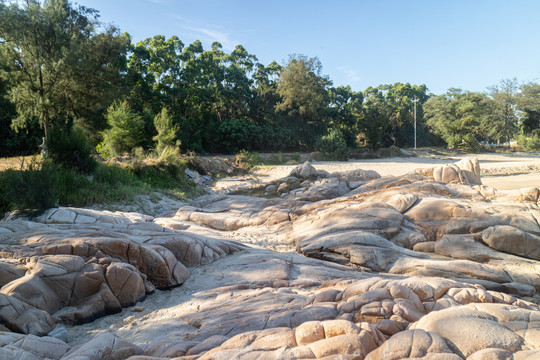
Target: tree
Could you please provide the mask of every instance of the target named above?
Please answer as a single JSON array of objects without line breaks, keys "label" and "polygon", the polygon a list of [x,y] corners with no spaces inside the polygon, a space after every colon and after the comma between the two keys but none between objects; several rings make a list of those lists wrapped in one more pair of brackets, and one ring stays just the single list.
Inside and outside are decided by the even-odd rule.
[{"label": "tree", "polygon": [[460,89],[451,88],[445,95],[433,96],[426,103],[424,107],[428,125],[434,133],[442,137],[447,143],[450,148],[462,147],[468,150],[475,150],[478,146],[477,138],[482,136],[482,125],[488,115],[488,99],[485,94],[470,92],[465,92]]},{"label": "tree", "polygon": [[129,83],[131,87],[130,103],[135,110],[142,111],[146,108],[150,108],[153,114],[159,113],[164,106],[172,107],[173,103],[183,98],[179,92],[183,91],[179,85],[181,74],[181,55],[184,45],[175,35],[167,39],[162,35],[157,35],[151,38],[148,38],[138,43],[132,47],[132,52],[129,61]]},{"label": "tree", "polygon": [[26,155],[36,153],[42,137],[38,122],[34,120],[31,125],[24,131],[17,132],[11,128],[12,119],[16,116],[16,110],[15,106],[9,99],[8,95],[10,84],[4,78],[7,76],[1,76],[2,74],[6,75],[7,69],[0,62],[0,157],[5,156]]},{"label": "tree", "polygon": [[353,148],[356,144],[356,137],[358,134],[357,124],[359,116],[362,111],[363,96],[362,92],[355,92],[351,90],[350,86],[341,86],[337,87],[332,87],[328,89],[329,104],[327,114],[329,121],[329,128],[339,129],[345,139],[348,146]]},{"label": "tree", "polygon": [[390,120],[391,108],[385,98],[384,93],[377,88],[368,87],[363,93],[364,103],[362,110],[358,117],[357,124],[359,132],[359,136],[364,138],[365,145],[373,149],[377,149],[383,145],[384,137],[390,125]]},{"label": "tree", "polygon": [[516,95],[518,87],[516,78],[512,79],[502,80],[499,85],[488,88],[491,99],[489,115],[486,119],[486,126],[489,130],[489,135],[496,140],[499,145],[501,141],[507,141],[510,147],[510,141],[517,129],[517,121],[518,119],[516,111],[517,100]]},{"label": "tree", "polygon": [[[13,86],[10,91],[11,100],[16,104],[18,116],[13,123],[18,127],[23,127],[33,118],[39,119],[47,136],[51,125],[68,126],[84,113],[84,106],[90,111],[97,98],[104,99],[102,88],[112,80],[108,76],[112,74],[117,75],[117,69],[121,66],[129,37],[121,38],[113,28],[105,34],[96,37],[97,11],[80,6],[75,8],[66,0],[27,0],[21,5],[17,2],[0,1],[0,38],[4,44],[1,55],[10,68],[10,82]],[[118,41],[110,42],[113,38]]]},{"label": "tree", "polygon": [[177,140],[177,133],[179,129],[178,125],[173,123],[173,120],[165,107],[159,114],[155,116],[154,120],[154,124],[158,134],[152,139],[157,142],[156,149],[158,153],[162,153],[167,147],[171,147],[178,148],[180,145],[180,141]]},{"label": "tree", "polygon": [[316,135],[326,128],[324,122],[328,101],[328,96],[326,88],[331,85],[331,81],[325,76],[321,75],[322,65],[318,58],[309,58],[303,55],[296,55],[291,57],[287,66],[282,69],[278,82],[277,92],[282,99],[275,106],[276,112],[284,112],[289,119],[291,123],[295,128],[304,145],[311,146]]},{"label": "tree", "polygon": [[253,76],[252,91],[253,97],[250,103],[250,112],[249,117],[261,124],[265,123],[275,125],[280,125],[274,109],[277,103],[280,99],[277,90],[277,81],[279,74],[282,70],[282,67],[274,61],[266,66],[257,62]]},{"label": "tree", "polygon": [[98,147],[98,153],[107,158],[118,155],[121,155],[125,152],[129,152],[136,147],[141,145],[143,140],[144,122],[142,118],[131,109],[126,101],[122,102],[118,102],[110,106],[107,112],[106,117],[109,128],[102,133],[103,141]]},{"label": "tree", "polygon": [[518,109],[522,112],[521,127],[524,134],[531,134],[535,132],[540,136],[540,84],[533,83],[530,83],[522,85],[521,92],[518,96]]}]

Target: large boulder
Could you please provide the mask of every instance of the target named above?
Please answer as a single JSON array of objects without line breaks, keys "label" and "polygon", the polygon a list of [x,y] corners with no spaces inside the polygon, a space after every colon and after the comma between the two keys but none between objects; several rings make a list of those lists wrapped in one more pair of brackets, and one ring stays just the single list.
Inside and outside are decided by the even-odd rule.
[{"label": "large boulder", "polygon": [[303,178],[307,178],[316,177],[317,175],[317,170],[313,167],[309,161],[307,161],[293,169],[290,173],[290,176],[293,176]]}]

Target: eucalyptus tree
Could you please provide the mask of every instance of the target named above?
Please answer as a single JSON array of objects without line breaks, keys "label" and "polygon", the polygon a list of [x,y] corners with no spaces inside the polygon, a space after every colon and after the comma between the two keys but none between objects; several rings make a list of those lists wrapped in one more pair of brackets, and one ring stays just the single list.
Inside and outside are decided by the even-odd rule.
[{"label": "eucalyptus tree", "polygon": [[535,134],[540,137],[540,84],[534,83],[528,83],[521,86],[521,91],[518,96],[518,109],[522,112],[521,119],[521,128],[524,134]]},{"label": "eucalyptus tree", "polygon": [[478,139],[483,137],[482,127],[489,115],[489,100],[485,94],[473,92],[462,91],[461,89],[451,88],[446,94],[431,97],[424,105],[425,115],[427,120],[427,124],[434,133],[442,137],[450,147],[454,148],[458,147],[462,147],[468,150],[475,150],[478,146]]},{"label": "eucalyptus tree", "polygon": [[363,103],[362,110],[358,117],[357,124],[359,135],[360,145],[364,145],[374,149],[376,149],[384,145],[384,138],[388,131],[391,122],[392,106],[386,101],[385,93],[378,88],[368,87],[363,93]]},{"label": "eucalyptus tree", "polygon": [[489,115],[486,119],[486,127],[489,131],[489,136],[495,139],[499,145],[503,140],[507,142],[510,147],[510,141],[516,133],[518,120],[517,109],[517,98],[518,84],[516,78],[503,80],[497,85],[488,88],[490,98],[491,98]]},{"label": "eucalyptus tree", "polygon": [[184,44],[175,36],[171,36],[168,40],[162,35],[157,35],[139,42],[132,47],[128,65],[129,69],[130,102],[135,110],[142,111],[146,108],[149,108],[153,114],[159,113],[164,106],[173,108],[175,103],[181,97],[179,93],[183,90],[179,85],[181,77],[181,57]]},{"label": "eucalyptus tree", "polygon": [[357,123],[362,111],[363,97],[362,92],[354,92],[350,86],[340,86],[338,87],[332,87],[328,89],[329,102],[327,114],[328,118],[328,126],[331,128],[339,129],[343,135],[349,147],[354,147],[356,143],[356,137],[358,134]]},{"label": "eucalyptus tree", "polygon": [[285,114],[296,131],[301,141],[300,145],[309,147],[313,145],[313,140],[326,129],[325,118],[327,108],[329,100],[328,98],[327,87],[333,85],[327,76],[322,75],[322,64],[318,58],[309,58],[303,55],[294,55],[290,57],[289,63],[282,70],[279,77],[278,82],[277,92],[281,98],[275,107],[276,112]]}]

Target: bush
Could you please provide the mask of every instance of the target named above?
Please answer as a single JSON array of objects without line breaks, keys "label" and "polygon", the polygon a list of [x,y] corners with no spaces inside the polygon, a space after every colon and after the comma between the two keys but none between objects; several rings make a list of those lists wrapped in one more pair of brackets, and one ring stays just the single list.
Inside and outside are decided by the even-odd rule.
[{"label": "bush", "polygon": [[535,133],[530,137],[526,137],[528,136],[522,135],[518,136],[518,144],[524,148],[525,150],[532,151],[536,151],[540,150],[540,134],[536,133]]},{"label": "bush", "polygon": [[143,142],[145,122],[141,117],[131,110],[127,102],[113,104],[109,107],[105,116],[108,124],[110,128],[102,132],[103,140],[96,148],[99,154],[104,158],[109,158],[115,156],[121,155],[125,152],[129,152]]},{"label": "bush", "polygon": [[21,170],[7,170],[0,173],[0,210],[4,213],[8,211],[17,210],[31,214],[38,214],[43,211],[56,205],[56,196],[57,176],[54,164],[48,160],[40,163],[35,159],[33,159],[23,171],[23,165],[21,165]]},{"label": "bush", "polygon": [[343,135],[341,131],[337,129],[329,129],[327,134],[323,136],[317,141],[316,146],[316,150],[320,152],[325,159],[330,160],[347,160],[349,155],[349,150],[347,144]]},{"label": "bush", "polygon": [[65,168],[74,170],[85,173],[90,173],[94,171],[97,165],[96,161],[92,156],[92,146],[81,128],[75,127],[68,131],[53,128],[49,135],[49,139],[47,143],[49,154],[49,158],[55,163]]},{"label": "bush", "polygon": [[244,150],[243,150],[236,154],[235,162],[236,166],[245,169],[250,169],[257,165],[259,165],[263,163],[263,161],[259,155],[259,154],[255,152],[251,152]]},{"label": "bush", "polygon": [[155,116],[154,121],[154,125],[158,133],[157,135],[153,137],[153,140],[157,142],[156,147],[156,151],[161,154],[166,148],[179,147],[181,144],[179,140],[177,140],[178,124],[173,124],[173,120],[165,107],[159,114]]}]

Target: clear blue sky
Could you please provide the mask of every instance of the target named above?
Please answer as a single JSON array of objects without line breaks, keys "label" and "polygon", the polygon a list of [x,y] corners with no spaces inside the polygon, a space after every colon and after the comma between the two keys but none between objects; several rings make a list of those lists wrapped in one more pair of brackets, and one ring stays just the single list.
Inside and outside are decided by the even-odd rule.
[{"label": "clear blue sky", "polygon": [[369,0],[162,0],[80,0],[75,3],[100,10],[102,22],[113,24],[131,35],[134,42],[159,34],[167,36],[177,35],[185,45],[199,39],[207,50],[213,41],[219,41],[228,53],[237,44],[241,44],[262,63],[266,65],[274,60],[281,64],[294,52],[321,59],[324,74],[328,75],[335,85],[349,85],[357,92],[371,86],[399,82],[426,85],[433,94],[441,94],[451,87],[459,87],[466,90],[481,91],[503,79],[516,78],[520,81],[540,81],[540,0]]}]

